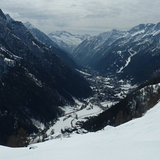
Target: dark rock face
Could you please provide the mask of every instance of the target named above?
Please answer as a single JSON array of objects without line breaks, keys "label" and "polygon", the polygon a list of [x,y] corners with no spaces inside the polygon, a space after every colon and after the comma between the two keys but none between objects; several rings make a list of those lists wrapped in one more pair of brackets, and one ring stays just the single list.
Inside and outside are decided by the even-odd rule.
[{"label": "dark rock face", "polygon": [[[21,132],[30,134],[38,131],[37,127],[33,120],[36,120],[41,123],[46,124],[51,121],[55,120],[63,112],[57,107],[65,104],[74,104],[74,99],[73,101],[72,96],[78,98],[82,98],[90,96],[92,92],[89,86],[89,83],[74,70],[69,67],[55,54],[54,54],[52,49],[49,48],[35,38],[21,22],[7,20],[2,11],[0,17],[0,131],[0,144],[7,145],[7,141],[9,145],[13,141],[13,137],[18,137]],[[18,139],[15,144],[18,146]]]}]

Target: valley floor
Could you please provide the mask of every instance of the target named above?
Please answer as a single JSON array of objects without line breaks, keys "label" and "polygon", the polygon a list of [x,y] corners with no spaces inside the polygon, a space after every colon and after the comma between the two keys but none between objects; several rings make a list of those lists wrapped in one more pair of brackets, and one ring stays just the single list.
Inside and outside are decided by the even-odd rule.
[{"label": "valley floor", "polygon": [[[60,107],[64,112],[63,116],[58,118],[57,122],[52,123],[47,127],[45,129],[45,125],[33,119],[33,123],[40,129],[40,133],[36,135],[34,135],[30,137],[31,141],[30,143],[40,142],[44,140],[45,139],[52,139],[66,137],[70,136],[70,133],[76,132],[81,133],[83,132],[83,129],[81,129],[81,124],[90,118],[94,116],[96,116],[105,110],[109,109],[111,106],[117,103],[122,99],[132,90],[137,86],[131,86],[130,82],[128,81],[119,80],[115,77],[109,76],[100,76],[97,72],[90,70],[87,69],[83,71],[77,70],[79,72],[89,81],[93,90],[94,94],[93,96],[87,99],[84,99],[80,101],[76,99],[74,99],[76,103],[73,107],[68,105],[66,106]],[[64,133],[65,131],[65,134],[61,134]]]},{"label": "valley floor", "polygon": [[129,122],[119,126],[115,127],[107,126],[105,129],[95,133],[89,133],[81,135],[76,134],[71,136],[70,138],[66,138],[50,140],[42,143],[32,145],[26,148],[11,148],[0,146],[0,159],[3,160],[44,160],[44,159],[48,160],[52,159],[59,160],[65,159],[66,160],[98,160],[96,159],[103,160],[128,160],[126,159],[133,160],[158,160],[160,156],[160,115],[160,102],[155,107],[150,110],[141,118],[135,119]]}]

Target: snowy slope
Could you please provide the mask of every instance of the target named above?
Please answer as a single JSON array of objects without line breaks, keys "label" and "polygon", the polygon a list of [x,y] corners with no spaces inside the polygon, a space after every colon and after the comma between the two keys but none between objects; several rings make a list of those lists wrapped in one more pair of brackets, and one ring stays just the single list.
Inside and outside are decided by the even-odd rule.
[{"label": "snowy slope", "polygon": [[[46,133],[48,134],[46,135],[51,135],[51,131],[54,130],[55,135],[52,136],[55,137],[57,135],[61,135],[61,129],[64,130],[66,128],[72,128],[72,129],[76,127],[77,128],[79,128],[79,125],[76,123],[79,122],[86,121],[86,117],[87,118],[98,115],[99,113],[103,112],[102,107],[101,109],[98,105],[94,105],[90,103],[88,105],[84,106],[84,104],[79,102],[78,106],[74,107],[75,108],[68,106],[60,108],[65,112],[65,114],[64,116],[59,118],[55,124],[51,127],[49,129]],[[76,102],[77,104],[77,101]]]},{"label": "snowy slope", "polygon": [[88,66],[93,69],[103,74],[110,75],[108,74],[116,75],[122,79],[131,80],[132,78],[132,83],[136,84],[140,84],[153,77],[155,71],[159,71],[160,65],[159,61],[160,57],[159,53],[160,47],[160,23],[155,24],[141,24],[134,27],[128,31],[120,31],[114,30],[106,32],[94,37],[84,41],[75,48],[73,55],[77,63],[83,66]]},{"label": "snowy slope", "polygon": [[91,37],[89,36],[91,35],[85,34],[87,35],[75,35],[65,31],[53,31],[55,32],[51,32],[51,33],[47,35],[52,39],[53,43],[54,41],[57,45],[58,44],[59,47],[70,53],[72,53],[73,49],[78,45],[84,40]]},{"label": "snowy slope", "polygon": [[121,31],[113,29],[113,30],[106,32],[102,33],[97,36],[92,37],[89,39],[84,40],[83,42],[76,47],[73,53],[73,55],[79,64],[80,63],[82,65],[88,65],[88,63],[94,63],[94,61],[97,61],[102,55],[102,54],[106,48],[112,44],[115,41],[119,38],[125,35],[126,33],[125,31]]},{"label": "snowy slope", "polygon": [[94,133],[90,133],[83,135],[75,135],[70,138],[51,140],[50,141],[33,145],[32,146],[33,149],[30,150],[29,147],[25,148],[14,149],[0,146],[0,159],[5,160],[26,160],[30,159],[37,160],[51,159],[60,160],[64,159],[69,160],[81,159],[86,160],[108,160],[106,159],[113,160],[158,160],[160,156],[160,127],[159,129],[160,121],[160,103],[146,113],[144,117],[136,119],[117,127],[113,127],[107,126],[104,130]]}]

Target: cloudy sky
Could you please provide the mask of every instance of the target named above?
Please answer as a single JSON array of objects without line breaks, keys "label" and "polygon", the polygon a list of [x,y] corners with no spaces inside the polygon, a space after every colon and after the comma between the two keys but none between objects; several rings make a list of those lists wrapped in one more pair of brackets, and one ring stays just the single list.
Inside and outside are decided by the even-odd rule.
[{"label": "cloudy sky", "polygon": [[68,31],[72,33],[83,34],[88,33],[93,35],[113,29],[127,30],[138,24],[143,23],[156,23],[160,22],[160,0],[0,0],[0,6],[3,12],[10,14],[13,19],[18,20],[24,22],[28,21],[47,34],[53,31],[58,30],[63,30]]}]

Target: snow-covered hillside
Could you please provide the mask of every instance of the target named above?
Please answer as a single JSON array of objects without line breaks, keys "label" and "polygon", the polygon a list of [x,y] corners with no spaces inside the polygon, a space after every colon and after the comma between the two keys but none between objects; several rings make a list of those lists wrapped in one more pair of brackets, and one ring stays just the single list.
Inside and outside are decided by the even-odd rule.
[{"label": "snow-covered hillside", "polygon": [[73,49],[81,43],[82,41],[91,37],[89,34],[83,35],[75,35],[65,31],[53,31],[55,32],[51,32],[51,33],[47,35],[52,39],[52,41],[59,45],[59,47],[70,53],[72,53]]},{"label": "snow-covered hillside", "polygon": [[82,65],[91,65],[88,63],[93,63],[93,61],[97,61],[102,55],[102,54],[105,50],[109,46],[114,42],[121,37],[123,37],[126,33],[125,31],[121,31],[113,29],[113,30],[106,32],[104,32],[98,35],[99,36],[94,36],[89,39],[84,40],[84,41],[77,46],[74,50],[73,55],[77,62],[78,63],[80,63]]},{"label": "snow-covered hillside", "polygon": [[160,156],[160,127],[159,129],[160,123],[160,102],[155,107],[150,110],[141,118],[135,119],[131,121],[120,126],[116,127],[107,126],[105,129],[95,133],[91,133],[80,135],[72,135],[72,137],[68,138],[52,140],[46,142],[33,145],[26,148],[11,148],[0,146],[0,159],[5,160],[26,160],[30,159],[37,160],[51,159],[62,160],[62,159],[69,160],[81,159],[86,160],[108,160],[106,159],[113,160],[158,160]]},{"label": "snow-covered hillside", "polygon": [[98,71],[100,73],[108,75],[110,74],[115,76],[116,74],[120,78],[124,80],[132,80],[132,84],[140,84],[153,77],[159,72],[159,67],[160,54],[159,56],[160,48],[160,23],[154,24],[141,24],[132,28],[128,31],[122,31],[114,30],[106,32],[94,37],[84,41],[75,48],[73,55],[77,63],[83,66],[87,66],[93,69]]}]

